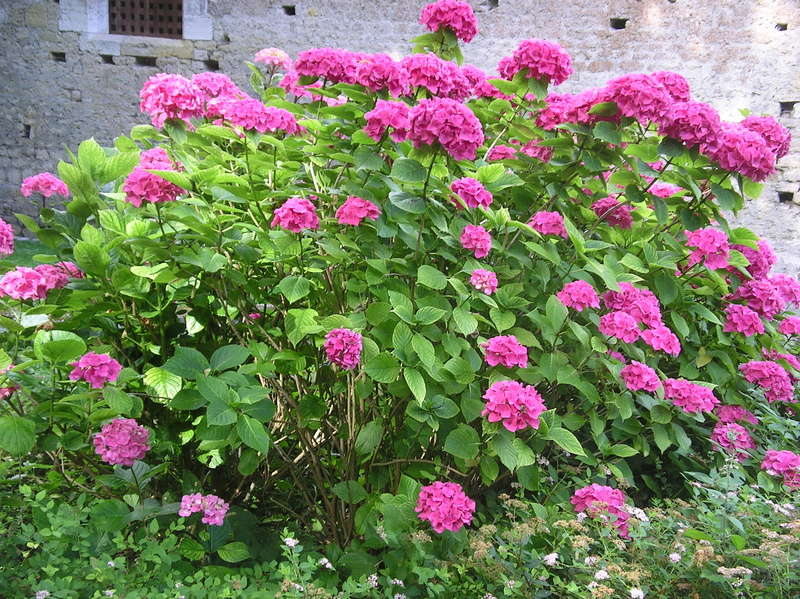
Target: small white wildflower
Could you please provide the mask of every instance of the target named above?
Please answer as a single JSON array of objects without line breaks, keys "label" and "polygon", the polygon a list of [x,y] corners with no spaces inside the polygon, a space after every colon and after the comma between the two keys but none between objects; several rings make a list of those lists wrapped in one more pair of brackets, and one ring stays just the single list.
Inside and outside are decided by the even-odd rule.
[{"label": "small white wildflower", "polygon": [[516,584],[516,581],[512,579],[509,580],[505,582],[506,586],[510,589],[513,589]]},{"label": "small white wildflower", "polygon": [[367,579],[367,583],[370,587],[375,588],[379,587],[378,586],[378,575],[376,574],[371,574]]},{"label": "small white wildflower", "polygon": [[402,593],[396,593],[393,599],[407,599],[406,595]]},{"label": "small white wildflower", "polygon": [[597,556],[587,556],[584,560],[584,564],[588,566],[592,566],[598,563],[599,559]]},{"label": "small white wildflower", "polygon": [[288,537],[283,540],[285,545],[286,545],[291,548],[292,548],[299,544],[299,542],[296,538]]},{"label": "small white wildflower", "polygon": [[327,569],[333,570],[334,568],[328,558],[324,557],[320,559],[318,563],[322,566]]},{"label": "small white wildflower", "polygon": [[595,573],[594,578],[597,580],[606,580],[610,578],[609,574],[606,570],[602,569]]},{"label": "small white wildflower", "polygon": [[630,514],[638,519],[643,522],[649,522],[649,518],[645,512],[640,508],[634,506],[627,508]]},{"label": "small white wildflower", "polygon": [[403,581],[399,579],[395,578],[394,578],[390,581],[392,585],[403,587],[405,586]]},{"label": "small white wildflower", "polygon": [[490,593],[485,593],[482,599],[497,599],[495,596]]},{"label": "small white wildflower", "polygon": [[292,583],[292,587],[296,590],[300,592],[303,592],[305,589],[303,585],[296,583]]},{"label": "small white wildflower", "polygon": [[515,489],[517,489],[521,488],[521,484],[517,482],[512,482],[510,486]]},{"label": "small white wildflower", "polygon": [[113,589],[109,589],[104,591],[104,595],[107,597],[113,597],[115,593],[115,590]]},{"label": "small white wildflower", "polygon": [[544,556],[542,559],[544,563],[548,566],[554,566],[557,562],[559,556],[557,552],[553,552]]},{"label": "small white wildflower", "polygon": [[581,512],[576,515],[576,519],[580,522],[583,522],[587,517],[587,515],[583,512]]},{"label": "small white wildflower", "polygon": [[108,561],[107,564],[108,567],[113,568],[115,567],[115,565],[114,561]]},{"label": "small white wildflower", "polygon": [[177,589],[182,587],[184,583],[178,582],[175,583],[175,588]]},{"label": "small white wildflower", "polygon": [[686,551],[686,546],[681,543],[676,543],[675,546],[676,551],[681,553],[685,553]]},{"label": "small white wildflower", "polygon": [[611,476],[612,472],[611,471],[607,466],[603,466],[602,470],[605,476]]},{"label": "small white wildflower", "polygon": [[668,555],[669,559],[674,563],[678,563],[681,559],[681,555],[678,553],[673,552]]},{"label": "small white wildflower", "polygon": [[592,581],[587,584],[587,588],[591,590],[592,590],[598,586],[600,585],[596,581]]},{"label": "small white wildflower", "polygon": [[630,595],[631,599],[644,599],[645,595],[645,593],[640,589],[635,587],[630,589]]},{"label": "small white wildflower", "polygon": [[537,459],[537,463],[540,465],[546,466],[550,464],[549,460],[545,457],[540,455]]},{"label": "small white wildflower", "polygon": [[38,590],[35,595],[35,599],[46,599],[50,596],[50,592],[47,590]]}]

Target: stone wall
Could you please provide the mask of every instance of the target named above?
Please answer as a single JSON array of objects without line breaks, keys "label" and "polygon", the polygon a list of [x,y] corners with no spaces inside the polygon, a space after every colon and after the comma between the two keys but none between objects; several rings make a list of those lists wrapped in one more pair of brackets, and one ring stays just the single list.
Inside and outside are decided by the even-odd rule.
[{"label": "stone wall", "polygon": [[[246,87],[247,69],[242,63],[263,47],[281,47],[292,55],[311,46],[332,46],[367,52],[383,51],[397,57],[407,52],[409,40],[423,31],[416,21],[425,0],[184,0],[184,36],[194,39],[174,40],[108,35],[106,2],[102,0],[0,0],[0,131],[0,216],[35,209],[19,197],[17,190],[22,177],[54,168],[65,146],[72,148],[91,135],[103,144],[145,119],[138,111],[138,90],[148,77],[159,72],[194,73],[218,67]],[[610,0],[604,3],[591,0],[472,0],[480,21],[480,35],[464,49],[468,61],[489,71],[525,37],[541,37],[560,42],[572,55],[576,72],[560,91],[577,91],[627,72],[663,70],[682,72],[691,83],[696,99],[712,103],[726,119],[739,119],[739,109],[775,116],[796,133],[792,152],[779,163],[779,170],[762,198],[748,206],[742,221],[772,241],[782,256],[784,270],[800,273],[800,213],[791,202],[800,203],[800,4],[795,0]]]}]

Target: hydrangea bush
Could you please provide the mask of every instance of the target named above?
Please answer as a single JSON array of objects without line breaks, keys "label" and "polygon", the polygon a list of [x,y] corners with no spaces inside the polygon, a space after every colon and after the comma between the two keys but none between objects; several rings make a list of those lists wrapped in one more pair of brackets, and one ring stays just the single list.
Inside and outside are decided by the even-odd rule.
[{"label": "hydrangea bush", "polygon": [[[256,54],[249,95],[223,74],[155,75],[141,88],[141,110],[151,119],[105,149],[90,139],[53,174],[24,181],[23,193],[69,195],[64,209],[42,208],[39,221],[18,217],[49,249],[36,268],[18,267],[0,278],[4,340],[0,447],[17,456],[35,451],[88,468],[105,498],[100,521],[116,528],[134,520],[204,512],[203,522],[221,531],[198,532],[194,558],[232,538],[227,516],[296,518],[341,547],[354,541],[378,548],[417,528],[456,531],[480,515],[484,496],[513,484],[594,518],[607,516],[625,538],[630,508],[655,496],[681,493],[685,472],[703,473],[734,457],[747,477],[769,491],[799,487],[796,383],[799,281],[771,271],[776,259],[767,242],[725,220],[755,194],[788,147],[788,133],[772,118],[751,116],[738,123],[723,123],[712,107],[692,99],[687,82],[677,73],[629,74],[575,95],[549,91],[573,73],[569,54],[552,41],[525,40],[498,64],[498,78],[464,63],[458,43],[475,37],[478,23],[466,3],[443,0],[423,9],[421,21],[431,32],[414,39],[414,52],[401,60],[322,47],[301,52],[294,62],[274,47]],[[3,232],[2,253],[14,249]]]}]

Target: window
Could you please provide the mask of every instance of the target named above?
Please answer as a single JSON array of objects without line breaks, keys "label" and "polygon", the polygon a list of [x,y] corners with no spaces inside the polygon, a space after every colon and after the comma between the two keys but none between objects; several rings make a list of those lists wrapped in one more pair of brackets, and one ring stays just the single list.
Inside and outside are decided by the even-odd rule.
[{"label": "window", "polygon": [[183,0],[109,0],[108,4],[109,26],[108,32],[112,34],[173,38],[181,39],[183,35]]}]

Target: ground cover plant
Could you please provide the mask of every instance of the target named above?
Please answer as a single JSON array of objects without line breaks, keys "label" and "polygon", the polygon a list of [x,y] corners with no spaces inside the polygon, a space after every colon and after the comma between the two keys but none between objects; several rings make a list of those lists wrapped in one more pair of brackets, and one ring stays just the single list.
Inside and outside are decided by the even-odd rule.
[{"label": "ground cover plant", "polygon": [[[573,73],[568,52],[550,41],[527,39],[499,63],[497,79],[463,62],[459,43],[473,39],[478,26],[468,4],[442,0],[424,8],[420,20],[431,32],[414,39],[413,53],[400,60],[321,47],[302,52],[294,61],[277,48],[259,51],[251,65],[250,95],[222,74],[155,75],[141,88],[141,110],[151,119],[106,149],[89,139],[58,170],[26,179],[21,192],[41,200],[40,219],[18,218],[46,248],[33,268],[9,263],[0,283],[4,343],[0,445],[21,472],[40,462],[79,496],[82,515],[62,514],[66,522],[89,522],[88,546],[110,552],[114,539],[159,537],[169,566],[288,559],[283,593],[306,593],[285,526],[325,547],[325,560],[354,579],[381,571],[408,575],[420,553],[445,559],[471,544],[470,531],[495,520],[505,496],[527,493],[524,510],[546,523],[566,509],[579,526],[598,525],[617,552],[641,542],[640,510],[664,498],[689,498],[696,485],[715,487],[720,474],[781,507],[800,485],[795,384],[800,282],[771,270],[776,258],[766,242],[727,222],[788,150],[789,134],[771,117],[748,116],[738,123],[722,122],[712,107],[692,99],[687,82],[677,73],[629,74],[575,95],[550,91]],[[741,522],[738,562],[724,562],[742,588],[784,584],[770,562],[747,555],[752,541]],[[538,588],[539,596],[600,596],[597,587],[666,592],[653,581],[613,587],[602,578],[571,588],[525,580],[520,593]],[[552,538],[515,566],[527,572],[556,560]],[[30,485],[27,493],[41,529],[56,506]],[[2,227],[0,253],[14,255],[13,231]],[[435,588],[440,575],[413,572],[421,584]]]}]

